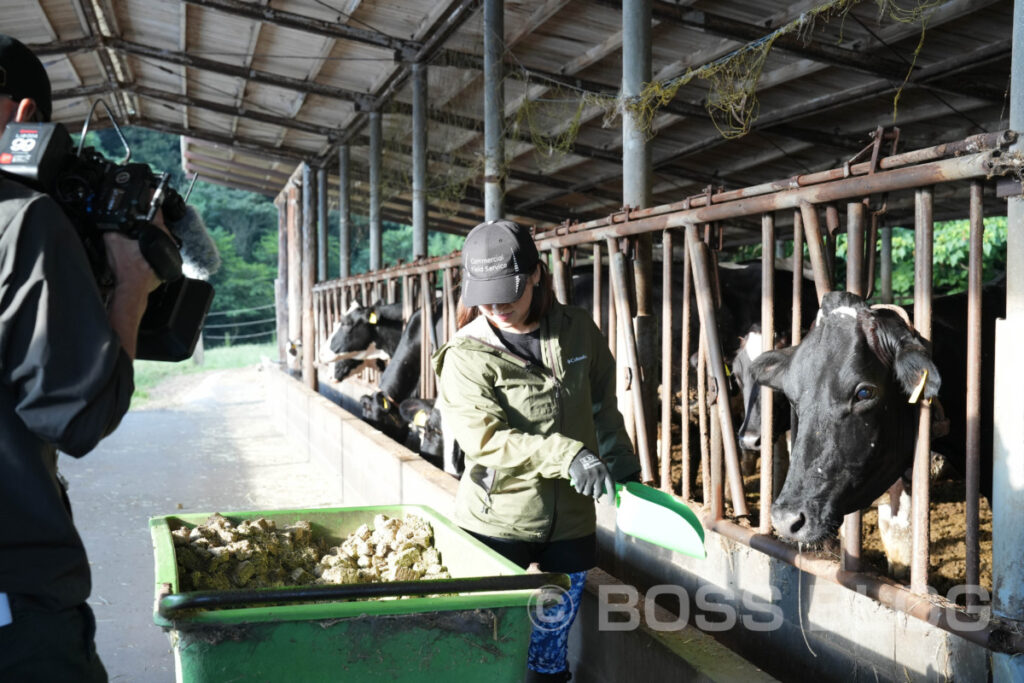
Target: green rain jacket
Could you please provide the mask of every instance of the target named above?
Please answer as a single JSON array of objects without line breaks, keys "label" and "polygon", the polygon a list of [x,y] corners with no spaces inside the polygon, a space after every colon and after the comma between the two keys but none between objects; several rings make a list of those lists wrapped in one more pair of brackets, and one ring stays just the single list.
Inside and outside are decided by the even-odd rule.
[{"label": "green rain jacket", "polygon": [[466,467],[457,492],[454,517],[461,527],[488,536],[527,541],[552,541],[579,538],[595,532],[594,499],[578,494],[569,483],[568,466],[583,446],[602,457],[616,482],[640,470],[616,403],[615,364],[605,340],[585,310],[556,303],[540,323],[543,369],[512,353],[502,343],[482,315],[468,324],[432,356],[439,381],[438,404],[445,423],[465,453]]}]

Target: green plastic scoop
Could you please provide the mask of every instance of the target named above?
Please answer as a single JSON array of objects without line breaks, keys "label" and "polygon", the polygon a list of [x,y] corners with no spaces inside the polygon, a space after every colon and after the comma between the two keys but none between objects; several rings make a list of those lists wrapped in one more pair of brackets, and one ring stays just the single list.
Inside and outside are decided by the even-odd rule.
[{"label": "green plastic scoop", "polygon": [[624,533],[689,556],[703,559],[707,556],[704,544],[704,529],[696,514],[687,506],[666,493],[636,482],[628,482],[624,484],[616,484],[616,495],[615,502],[617,509],[616,522],[619,529]]}]

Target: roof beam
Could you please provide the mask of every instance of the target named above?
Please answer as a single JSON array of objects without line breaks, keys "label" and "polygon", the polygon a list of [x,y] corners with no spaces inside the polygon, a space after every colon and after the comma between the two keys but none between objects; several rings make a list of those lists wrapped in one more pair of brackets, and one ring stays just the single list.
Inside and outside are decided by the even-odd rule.
[{"label": "roof beam", "polygon": [[139,118],[133,124],[164,132],[208,141],[251,152],[284,161],[301,162],[309,159],[314,155],[310,151],[297,148],[282,146],[275,147],[252,139],[220,133],[190,126],[186,126],[145,118]]},{"label": "roof beam", "polygon": [[365,93],[311,82],[238,66],[172,51],[147,46],[115,38],[104,42],[107,46],[126,53],[159,61],[217,73],[259,83],[291,90],[306,94],[315,94],[355,103],[359,107],[367,106],[373,98]]},{"label": "roof beam", "polygon": [[422,43],[395,37],[376,31],[356,28],[333,21],[327,21],[238,0],[182,0],[182,2],[274,25],[332,38],[357,42],[395,51],[397,60],[410,59],[423,47]]}]

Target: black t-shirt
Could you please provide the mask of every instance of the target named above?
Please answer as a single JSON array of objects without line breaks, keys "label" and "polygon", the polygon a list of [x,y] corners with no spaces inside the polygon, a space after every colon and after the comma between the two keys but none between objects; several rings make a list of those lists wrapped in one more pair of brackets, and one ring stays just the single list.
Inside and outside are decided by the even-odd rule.
[{"label": "black t-shirt", "polygon": [[508,332],[500,330],[492,325],[492,329],[507,348],[515,354],[540,367],[545,367],[542,358],[540,340],[540,327],[529,333],[521,334]]}]

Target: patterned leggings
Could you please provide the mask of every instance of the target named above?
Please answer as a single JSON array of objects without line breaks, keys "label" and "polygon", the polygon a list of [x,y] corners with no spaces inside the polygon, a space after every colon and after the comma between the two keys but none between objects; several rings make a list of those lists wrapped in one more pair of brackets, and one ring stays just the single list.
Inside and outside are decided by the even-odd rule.
[{"label": "patterned leggings", "polygon": [[536,614],[532,615],[533,627],[528,654],[528,667],[535,672],[549,674],[558,673],[567,670],[567,643],[569,632],[579,610],[587,571],[569,573],[571,581],[569,590],[560,594],[558,599],[545,603],[543,607],[538,607]]}]

